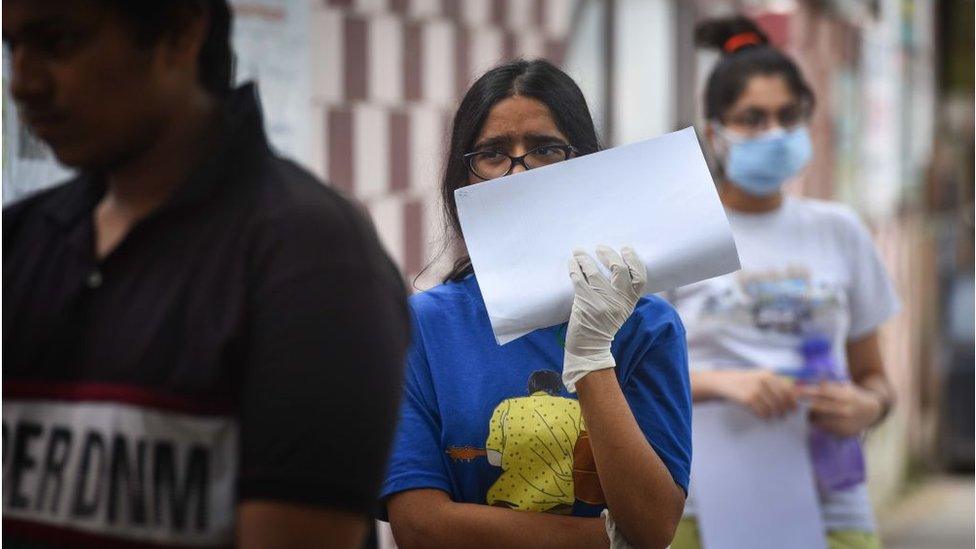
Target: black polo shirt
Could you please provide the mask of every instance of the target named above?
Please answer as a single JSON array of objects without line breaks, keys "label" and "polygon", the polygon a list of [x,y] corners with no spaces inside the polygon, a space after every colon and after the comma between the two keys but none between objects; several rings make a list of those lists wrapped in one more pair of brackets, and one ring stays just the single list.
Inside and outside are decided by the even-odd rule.
[{"label": "black polo shirt", "polygon": [[5,539],[107,544],[113,541],[217,545],[232,543],[235,502],[253,497],[367,513],[374,503],[394,426],[409,328],[404,286],[368,221],[356,208],[295,164],[274,155],[267,144],[254,88],[246,85],[225,101],[218,137],[206,145],[207,157],[165,205],[137,224],[118,247],[100,262],[94,254],[93,209],[105,190],[98,174],[87,174],[7,208],[3,213],[3,513]]}]

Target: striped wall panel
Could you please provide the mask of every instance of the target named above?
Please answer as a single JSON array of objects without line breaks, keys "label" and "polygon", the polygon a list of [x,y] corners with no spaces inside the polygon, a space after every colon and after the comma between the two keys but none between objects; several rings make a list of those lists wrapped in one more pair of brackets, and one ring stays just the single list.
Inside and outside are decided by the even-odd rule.
[{"label": "striped wall panel", "polygon": [[[453,112],[462,94],[479,74],[505,59],[546,57],[558,64],[565,47],[575,0],[319,0],[314,4],[312,20],[313,106],[317,127],[313,133],[319,157],[307,161],[327,181],[364,204],[370,212],[385,246],[409,279],[413,279],[443,246],[438,188]],[[437,279],[431,274],[420,286],[427,286]]]}]

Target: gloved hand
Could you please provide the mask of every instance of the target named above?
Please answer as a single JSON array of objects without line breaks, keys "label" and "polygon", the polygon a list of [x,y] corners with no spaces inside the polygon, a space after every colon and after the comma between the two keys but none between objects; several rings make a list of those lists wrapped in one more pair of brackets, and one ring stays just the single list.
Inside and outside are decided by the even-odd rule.
[{"label": "gloved hand", "polygon": [[601,516],[605,521],[605,528],[610,544],[610,549],[632,549],[631,545],[623,536],[616,527],[615,523],[608,509],[604,509],[601,514]]},{"label": "gloved hand", "polygon": [[610,280],[602,273],[594,260],[583,251],[575,250],[569,264],[569,273],[575,288],[575,296],[567,331],[563,370],[563,382],[569,392],[575,392],[575,384],[589,372],[614,367],[615,363],[610,351],[612,341],[616,333],[632,313],[647,281],[646,269],[632,248],[624,247],[619,254],[607,246],[598,246],[596,255],[610,271]]}]

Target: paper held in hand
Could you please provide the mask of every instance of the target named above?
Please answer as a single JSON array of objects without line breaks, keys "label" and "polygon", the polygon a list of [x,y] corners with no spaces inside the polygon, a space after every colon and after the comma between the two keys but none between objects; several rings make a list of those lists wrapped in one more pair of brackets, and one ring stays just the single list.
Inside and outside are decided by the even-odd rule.
[{"label": "paper held in hand", "polygon": [[629,244],[647,265],[648,281],[645,293],[656,293],[738,270],[739,261],[729,224],[697,140],[693,127],[674,133],[458,189],[455,198],[464,238],[498,344],[503,344],[537,329],[568,321],[573,299],[573,288],[566,265],[575,247],[595,255],[595,248],[602,243],[617,249]]}]

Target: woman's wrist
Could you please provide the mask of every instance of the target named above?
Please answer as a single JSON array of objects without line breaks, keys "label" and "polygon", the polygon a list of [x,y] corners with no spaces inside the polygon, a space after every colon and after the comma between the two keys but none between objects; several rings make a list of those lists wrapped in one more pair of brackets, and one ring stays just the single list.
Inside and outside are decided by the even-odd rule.
[{"label": "woman's wrist", "polygon": [[890,385],[885,378],[875,375],[858,380],[854,385],[872,402],[872,408],[874,412],[866,428],[873,427],[880,423],[886,418],[894,404],[894,399]]},{"label": "woman's wrist", "polygon": [[871,387],[861,387],[861,389],[871,401],[873,409],[873,413],[870,420],[867,425],[868,428],[873,427],[881,423],[887,416],[891,409],[891,400],[886,391],[881,391]]},{"label": "woman's wrist", "polygon": [[577,384],[590,375],[597,372],[613,371],[616,364],[614,358],[608,350],[604,353],[586,356],[579,356],[574,354],[567,350],[564,355],[563,371],[562,374],[563,383],[569,393],[574,393],[578,392]]}]

